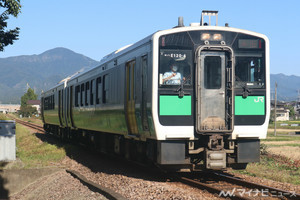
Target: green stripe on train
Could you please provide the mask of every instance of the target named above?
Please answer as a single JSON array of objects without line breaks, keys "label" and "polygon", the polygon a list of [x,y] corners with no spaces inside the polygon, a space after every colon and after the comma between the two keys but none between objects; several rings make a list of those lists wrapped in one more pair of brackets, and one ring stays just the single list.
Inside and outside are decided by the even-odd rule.
[{"label": "green stripe on train", "polygon": [[180,98],[176,95],[174,96],[173,94],[172,96],[168,95],[161,95],[159,99],[160,103],[159,114],[162,115],[191,115],[191,96],[185,96],[181,98]]},{"label": "green stripe on train", "polygon": [[235,96],[235,115],[265,115],[265,97],[263,96],[249,96],[246,98],[241,97],[243,96]]}]

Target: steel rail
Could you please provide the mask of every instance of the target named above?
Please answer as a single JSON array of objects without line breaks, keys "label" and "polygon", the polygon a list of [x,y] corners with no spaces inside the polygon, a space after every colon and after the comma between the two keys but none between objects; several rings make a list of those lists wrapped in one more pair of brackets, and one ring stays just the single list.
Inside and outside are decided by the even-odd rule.
[{"label": "steel rail", "polygon": [[[219,195],[219,197],[224,197],[219,194],[222,194],[223,190],[219,188],[214,187],[209,184],[203,183],[199,181],[198,181],[185,177],[176,176],[175,179],[182,183],[189,185],[193,187],[200,188],[198,189],[209,191],[207,192]],[[235,194],[230,196],[230,199],[237,200],[247,200],[252,199],[238,194]],[[224,198],[226,198],[225,196]]]},{"label": "steel rail", "polygon": [[44,132],[44,130],[42,126],[28,122],[22,120],[16,119],[14,119],[16,122],[23,125],[34,129],[39,131]]}]

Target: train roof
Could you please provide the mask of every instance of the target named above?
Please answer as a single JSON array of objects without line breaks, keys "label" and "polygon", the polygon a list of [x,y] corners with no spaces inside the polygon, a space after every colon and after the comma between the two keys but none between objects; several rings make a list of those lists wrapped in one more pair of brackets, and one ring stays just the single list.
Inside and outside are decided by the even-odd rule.
[{"label": "train roof", "polygon": [[83,71],[79,71],[72,75],[67,77],[61,81],[55,86],[46,91],[50,91],[56,88],[61,86],[63,84],[67,85],[67,82],[77,78],[93,70],[98,67],[103,66],[103,65],[112,61],[119,57],[120,55],[125,54],[146,43],[150,42],[153,38],[157,38],[162,35],[175,33],[178,32],[192,31],[203,30],[209,30],[222,31],[235,32],[247,34],[263,38],[268,41],[268,38],[264,35],[260,33],[255,32],[242,29],[235,28],[226,26],[201,26],[200,23],[191,23],[190,26],[177,26],[171,29],[169,29],[158,31],[133,44],[127,45],[105,56],[100,60],[100,64],[96,66]]}]

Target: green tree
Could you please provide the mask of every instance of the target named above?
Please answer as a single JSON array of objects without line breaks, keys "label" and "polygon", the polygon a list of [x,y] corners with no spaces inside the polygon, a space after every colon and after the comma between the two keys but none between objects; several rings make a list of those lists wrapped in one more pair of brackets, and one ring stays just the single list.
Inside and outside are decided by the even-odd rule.
[{"label": "green tree", "polygon": [[19,32],[20,29],[18,27],[14,28],[16,29],[6,30],[7,26],[7,24],[6,20],[8,20],[10,15],[17,17],[18,15],[21,11],[21,7],[20,0],[0,0],[0,10],[3,11],[0,15],[0,51],[3,51],[5,46],[13,44],[13,43],[14,40],[18,40]]},{"label": "green tree", "polygon": [[285,107],[290,110],[289,114],[290,120],[294,120],[295,118],[295,111],[293,106],[292,105],[289,105]]},{"label": "green tree", "polygon": [[21,98],[21,107],[23,106],[27,106],[27,101],[30,100],[37,100],[37,94],[35,94],[34,90],[30,88],[29,87],[27,91]]},{"label": "green tree", "polygon": [[34,90],[30,88],[28,88],[27,92],[21,97],[21,101],[20,114],[21,114],[26,117],[30,116],[35,113],[37,112],[36,108],[29,105],[27,105],[28,100],[37,100],[37,94],[35,94]]}]

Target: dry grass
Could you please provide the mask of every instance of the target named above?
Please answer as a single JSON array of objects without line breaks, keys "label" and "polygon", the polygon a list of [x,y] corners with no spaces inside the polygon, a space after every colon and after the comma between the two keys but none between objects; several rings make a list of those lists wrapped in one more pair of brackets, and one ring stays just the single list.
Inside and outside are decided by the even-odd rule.
[{"label": "dry grass", "polygon": [[268,136],[266,140],[262,140],[261,142],[266,148],[266,154],[262,155],[260,163],[249,163],[246,169],[242,171],[235,173],[240,173],[247,174],[253,176],[264,178],[276,181],[289,183],[297,185],[300,185],[300,136],[291,136],[287,134],[292,130],[288,130],[284,133],[285,130],[280,130],[284,132],[282,132],[276,136],[272,133],[268,133]]},{"label": "dry grass", "polygon": [[264,157],[263,156],[260,163],[254,163],[248,164],[247,169],[242,172],[244,174],[252,175],[252,176],[264,178],[280,182],[295,184],[296,185],[300,185],[300,178],[299,180],[300,174],[300,169],[295,169],[279,164],[276,160]]},{"label": "dry grass", "polygon": [[299,147],[295,146],[297,147],[289,146],[281,146],[279,147],[268,147],[268,152],[272,153],[273,154],[284,156],[295,161],[300,160],[300,145]]},{"label": "dry grass", "polygon": [[294,140],[296,141],[262,141],[261,143],[268,145],[282,145],[295,144],[299,144],[300,147],[300,141]]}]

